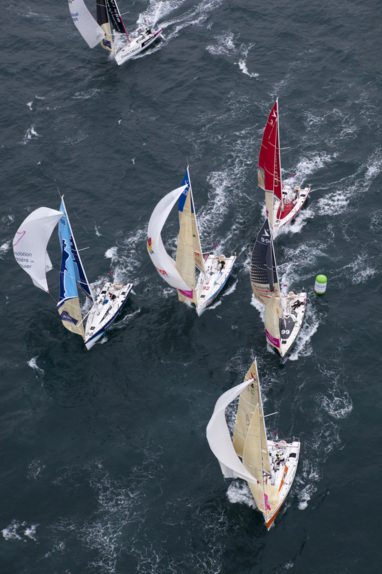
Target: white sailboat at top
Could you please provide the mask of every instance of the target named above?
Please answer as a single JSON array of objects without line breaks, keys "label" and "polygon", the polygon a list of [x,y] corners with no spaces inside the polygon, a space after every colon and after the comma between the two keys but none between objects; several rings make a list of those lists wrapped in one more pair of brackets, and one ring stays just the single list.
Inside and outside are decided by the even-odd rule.
[{"label": "white sailboat at top", "polygon": [[257,236],[251,259],[250,274],[251,285],[256,299],[265,306],[265,321],[266,337],[268,341],[278,352],[283,359],[293,344],[301,327],[305,313],[306,293],[302,292],[297,294],[292,291],[287,294],[281,293],[280,288],[273,242],[272,231],[267,217]]},{"label": "white sailboat at top", "polygon": [[[87,349],[91,348],[116,318],[122,309],[132,288],[132,284],[122,285],[105,282],[95,296],[87,279],[72,231],[63,198],[59,211],[44,207],[39,208],[31,213],[24,221],[16,233],[13,243],[14,256],[19,265],[30,275],[35,286],[49,292],[46,275],[53,267],[47,252],[48,243],[55,226],[59,223],[59,237],[62,254],[59,283],[60,288],[59,299],[57,307],[63,325],[70,331],[81,336],[84,340]],[[78,286],[92,303],[91,309],[88,315],[85,328],[79,299]]]},{"label": "white sailboat at top", "polygon": [[[271,527],[289,492],[293,482],[298,464],[300,449],[300,442],[296,441],[289,443],[284,440],[276,441],[267,439],[261,394],[256,360],[247,372],[244,382],[225,392],[218,400],[215,406],[214,412],[208,424],[206,433],[210,448],[218,460],[223,474],[225,478],[239,478],[247,481],[258,510],[263,514],[267,529]],[[240,397],[236,416],[236,422],[232,439],[225,417],[226,407],[238,397]]]},{"label": "white sailboat at top", "polygon": [[[214,300],[223,288],[230,275],[237,255],[226,257],[222,255],[218,256],[212,253],[203,256],[199,235],[191,185],[188,167],[181,186],[165,196],[156,206],[149,221],[147,246],[148,252],[155,267],[163,279],[170,285],[178,290],[178,297],[180,301],[194,303],[199,317]],[[176,258],[175,262],[166,251],[161,236],[162,229],[172,209],[178,201],[179,227]],[[200,272],[196,279],[196,266]]]},{"label": "white sailboat at top", "polygon": [[265,192],[265,198],[267,214],[275,236],[280,228],[294,219],[304,204],[311,190],[311,187],[301,188],[298,186],[287,184],[282,182],[280,148],[278,99],[277,99],[270,113],[265,127],[259,156],[258,169],[258,184]]},{"label": "white sailboat at top", "polygon": [[[97,12],[97,20],[92,16],[85,4],[84,0],[68,0],[70,12],[74,23],[80,33],[91,49],[100,43],[103,48],[113,53],[118,65],[122,64],[147,48],[158,38],[163,30],[152,27],[148,27],[140,28],[129,34],[126,30],[116,0],[96,0]],[[115,47],[122,41],[124,45],[120,48]],[[117,42],[113,41],[118,38]]]}]

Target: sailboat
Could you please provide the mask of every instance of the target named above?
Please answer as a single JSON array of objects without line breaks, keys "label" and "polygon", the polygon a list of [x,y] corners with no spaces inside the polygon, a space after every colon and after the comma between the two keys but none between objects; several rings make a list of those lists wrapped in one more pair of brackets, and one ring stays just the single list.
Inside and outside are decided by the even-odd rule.
[{"label": "sailboat", "polygon": [[[148,26],[144,28],[140,28],[129,34],[126,30],[116,0],[96,0],[97,12],[97,20],[92,16],[85,4],[84,0],[68,0],[69,8],[73,21],[78,30],[90,48],[94,48],[98,43],[105,49],[112,52],[118,65],[122,64],[133,57],[137,55],[152,44],[158,37],[163,30]],[[116,48],[116,44],[119,44],[122,39],[124,47],[120,48]],[[118,42],[113,42],[115,38]]]},{"label": "sailboat", "polygon": [[298,186],[287,184],[282,182],[280,148],[278,98],[271,111],[266,124],[260,150],[258,166],[258,184],[265,192],[265,198],[267,214],[275,236],[280,228],[294,219],[304,204],[311,190],[311,186],[304,188]]},{"label": "sailboat", "polygon": [[[96,343],[116,318],[122,309],[132,288],[132,284],[122,285],[106,281],[95,295],[88,282],[70,224],[63,197],[59,211],[44,207],[39,208],[31,213],[24,221],[16,233],[13,243],[14,256],[19,265],[30,275],[35,286],[49,293],[46,275],[53,267],[47,251],[47,246],[53,231],[57,224],[62,255],[59,282],[60,293],[57,308],[63,325],[70,331],[81,336],[88,350]],[[79,299],[78,288],[80,288],[92,305],[88,315],[85,328]]]},{"label": "sailboat", "polygon": [[271,227],[267,217],[257,236],[251,259],[250,274],[251,285],[256,299],[265,306],[265,321],[266,337],[268,341],[278,352],[283,359],[293,344],[301,327],[305,312],[306,292],[296,293],[292,291],[287,294],[281,293],[280,288]]},{"label": "sailboat", "polygon": [[[206,433],[209,446],[219,462],[224,478],[239,478],[247,481],[258,510],[263,514],[266,526],[269,531],[290,490],[295,476],[299,458],[300,448],[300,442],[275,441],[267,439],[257,364],[255,360],[246,374],[244,382],[227,391],[218,399],[212,416],[208,424]],[[226,420],[226,408],[239,396],[235,427],[232,440]]]},{"label": "sailboat", "polygon": [[[225,285],[231,273],[233,265],[236,259],[236,254],[229,257],[212,253],[203,255],[199,235],[196,215],[188,167],[180,187],[167,194],[156,206],[151,216],[148,227],[147,249],[153,263],[158,272],[167,283],[178,290],[178,297],[180,301],[194,304],[199,317],[212,302],[213,302]],[[172,209],[178,201],[179,228],[176,257],[175,261],[166,251],[161,236],[161,232]],[[196,267],[200,272],[196,279]]]}]

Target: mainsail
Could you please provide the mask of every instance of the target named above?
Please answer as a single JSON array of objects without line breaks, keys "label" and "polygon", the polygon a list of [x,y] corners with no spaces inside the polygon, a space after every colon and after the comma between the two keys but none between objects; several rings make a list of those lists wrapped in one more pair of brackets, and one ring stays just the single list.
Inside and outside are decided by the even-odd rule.
[{"label": "mainsail", "polygon": [[266,482],[272,475],[268,451],[261,395],[256,362],[255,360],[247,373],[245,380],[250,382],[240,395],[233,441],[237,454],[242,457],[243,464],[257,481],[248,483],[258,508],[264,513],[273,510],[278,505],[278,493],[275,487]]},{"label": "mainsail", "polygon": [[59,237],[62,253],[62,259],[60,273],[60,292],[57,307],[60,317],[64,326],[73,333],[81,335],[85,341],[85,336],[78,294],[77,283],[87,296],[92,300],[91,290],[86,277],[70,225],[63,198],[62,200],[61,209],[64,214],[59,224]]},{"label": "mainsail", "polygon": [[105,38],[102,40],[101,45],[104,49],[115,52],[114,47],[111,28],[110,26],[107,6],[106,3],[107,0],[97,0],[97,21],[99,25],[104,32]]},{"label": "mainsail", "polygon": [[284,319],[283,307],[280,295],[279,283],[271,230],[268,218],[267,217],[257,236],[251,259],[250,275],[253,292],[257,300],[266,306],[264,321],[265,320],[266,335],[269,343],[280,350],[280,319]]},{"label": "mainsail", "polygon": [[265,191],[265,195],[267,214],[270,220],[271,227],[273,228],[273,217],[274,195],[282,202],[282,190],[281,169],[280,154],[279,131],[278,106],[278,98],[271,111],[266,124],[260,150],[258,166],[258,184]]},{"label": "mainsail", "polygon": [[93,48],[102,41],[105,36],[104,30],[100,27],[87,8],[83,0],[68,0],[69,8],[74,24],[90,48]]},{"label": "mainsail", "polygon": [[63,217],[63,213],[46,207],[41,207],[34,211],[26,218],[17,231],[13,241],[14,256],[19,265],[30,275],[35,286],[47,292],[49,292],[46,276],[46,273],[52,269],[52,265],[47,250],[47,245],[53,231],[59,220]]},{"label": "mainsail", "polygon": [[111,24],[113,29],[118,33],[126,34],[127,38],[128,37],[126,29],[123,22],[122,17],[117,4],[116,0],[106,0],[106,6],[109,18]]},{"label": "mainsail", "polygon": [[[201,272],[205,273],[203,258],[195,212],[191,185],[188,167],[182,183],[185,188],[179,199],[178,205],[179,219],[179,231],[177,244],[176,265],[179,272],[189,286],[194,291],[196,285],[195,266],[199,268]],[[180,301],[195,301],[195,292],[191,299],[189,294],[185,294],[180,291],[178,294]]]},{"label": "mainsail", "polygon": [[168,284],[177,289],[181,290],[190,295],[191,301],[193,296],[193,288],[187,284],[178,270],[175,262],[171,256],[167,253],[162,240],[161,233],[163,227],[173,207],[187,187],[183,186],[174,190],[165,196],[156,206],[150,218],[148,229],[147,249],[153,263],[158,272]]}]

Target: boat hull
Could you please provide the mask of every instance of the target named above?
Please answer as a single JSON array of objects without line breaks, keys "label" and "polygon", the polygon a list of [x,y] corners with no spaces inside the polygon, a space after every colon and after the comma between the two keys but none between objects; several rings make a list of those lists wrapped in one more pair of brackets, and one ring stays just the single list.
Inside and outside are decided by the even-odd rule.
[{"label": "boat hull", "polygon": [[[283,296],[283,303],[285,323],[280,319],[280,347],[277,351],[282,359],[285,359],[290,351],[296,339],[301,328],[305,313],[306,305],[306,292],[297,293],[291,292],[287,296]],[[293,328],[289,328],[291,324]]]},{"label": "boat hull", "polygon": [[130,59],[134,57],[147,48],[156,40],[163,30],[161,29],[148,34],[144,32],[136,32],[136,36],[132,35],[131,41],[128,43],[115,54],[115,58],[118,65],[121,65]]},{"label": "boat hull", "polygon": [[[236,259],[236,254],[230,257],[218,256],[211,254],[204,260],[205,273],[200,273],[195,291],[197,299],[196,310],[200,317],[209,305],[210,306],[223,289],[232,271],[232,269]],[[222,270],[219,263],[220,258],[226,261]]]},{"label": "boat hull", "polygon": [[85,333],[85,345],[89,351],[100,338],[114,321],[122,309],[125,304],[133,286],[132,284],[121,285],[108,282],[103,285],[96,298],[87,319]]},{"label": "boat hull", "polygon": [[311,190],[310,186],[302,189],[297,186],[291,186],[287,184],[284,184],[282,189],[283,199],[283,209],[280,201],[276,197],[274,201],[273,234],[275,236],[278,230],[285,225],[291,222],[297,215],[305,203]]},{"label": "boat hull", "polygon": [[267,442],[272,471],[272,484],[278,489],[279,495],[279,501],[275,509],[270,513],[264,513],[264,517],[268,531],[270,529],[286,498],[290,490],[295,477],[299,459],[300,449],[300,442],[296,441],[289,443],[285,441],[268,441]]}]

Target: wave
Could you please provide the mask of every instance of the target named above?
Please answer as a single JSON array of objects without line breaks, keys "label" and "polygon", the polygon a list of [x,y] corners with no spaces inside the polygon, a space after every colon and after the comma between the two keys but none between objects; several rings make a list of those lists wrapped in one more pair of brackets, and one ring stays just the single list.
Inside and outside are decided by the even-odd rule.
[{"label": "wave", "polygon": [[8,526],[1,531],[4,539],[7,541],[20,541],[27,542],[27,540],[31,540],[37,543],[36,531],[39,524],[32,524],[28,526],[26,521],[19,523],[15,518]]},{"label": "wave", "polygon": [[37,362],[38,356],[35,356],[37,357],[33,357],[30,361],[27,362],[28,366],[35,370],[37,374],[43,375],[45,374],[44,370],[37,366]]}]

